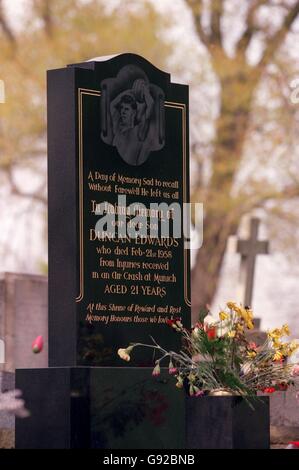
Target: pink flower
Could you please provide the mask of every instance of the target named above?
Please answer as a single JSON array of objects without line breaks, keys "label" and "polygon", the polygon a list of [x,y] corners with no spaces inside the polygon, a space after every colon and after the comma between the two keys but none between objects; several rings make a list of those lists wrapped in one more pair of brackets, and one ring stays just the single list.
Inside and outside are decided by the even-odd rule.
[{"label": "pink flower", "polygon": [[199,397],[204,395],[204,391],[200,390],[199,390],[192,396],[197,397]]},{"label": "pink flower", "polygon": [[152,375],[153,376],[159,376],[160,374],[160,366],[158,362],[153,370]]},{"label": "pink flower", "polygon": [[170,360],[169,365],[168,370],[169,368],[169,374],[171,375],[175,375],[177,373],[177,369],[178,368],[174,367],[174,365],[171,359]]},{"label": "pink flower", "polygon": [[32,352],[36,354],[41,352],[43,348],[43,337],[40,335],[33,341],[32,346]]},{"label": "pink flower", "polygon": [[291,375],[292,377],[299,376],[299,364],[295,364],[297,365],[294,365],[293,370],[292,368]]},{"label": "pink flower", "polygon": [[249,349],[254,350],[258,349],[257,348],[257,346],[255,342],[249,342]]}]

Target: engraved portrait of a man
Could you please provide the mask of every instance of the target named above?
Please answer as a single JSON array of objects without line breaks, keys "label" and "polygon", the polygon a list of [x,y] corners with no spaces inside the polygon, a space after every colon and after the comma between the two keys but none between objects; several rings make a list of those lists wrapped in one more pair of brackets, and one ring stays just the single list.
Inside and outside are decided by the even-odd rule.
[{"label": "engraved portrait of a man", "polygon": [[127,164],[135,166],[140,165],[146,161],[151,151],[161,149],[164,144],[164,132],[163,128],[164,122],[162,114],[164,110],[163,94],[159,87],[150,84],[145,74],[135,66],[122,68],[119,78],[113,79],[107,79],[102,85],[104,110],[102,114],[104,118],[104,124],[102,130],[102,137],[105,142],[115,146],[120,156]]},{"label": "engraved portrait of a man", "polygon": [[148,133],[150,118],[152,114],[154,105],[154,101],[151,95],[148,87],[144,80],[139,79],[134,82],[132,90],[126,90],[119,95],[111,102],[110,107],[114,135],[113,144],[118,150],[126,162],[132,165],[137,165],[139,162],[144,161],[144,153],[146,150],[144,143]]}]

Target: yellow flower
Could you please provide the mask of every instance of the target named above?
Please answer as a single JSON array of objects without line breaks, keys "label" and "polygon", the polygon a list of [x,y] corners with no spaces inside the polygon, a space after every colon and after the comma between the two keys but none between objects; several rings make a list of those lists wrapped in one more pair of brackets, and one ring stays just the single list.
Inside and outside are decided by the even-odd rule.
[{"label": "yellow flower", "polygon": [[280,349],[282,347],[282,343],[277,339],[272,339],[272,341],[274,349]]},{"label": "yellow flower", "polygon": [[230,302],[232,301],[228,302],[226,303],[228,304],[226,304],[229,309],[232,310],[239,315],[241,314],[241,308],[234,302]]},{"label": "yellow flower", "polygon": [[292,343],[286,343],[282,346],[285,346],[284,351],[284,353],[285,355],[290,357],[299,347],[299,344],[295,341],[290,342]]},{"label": "yellow flower", "polygon": [[273,360],[276,361],[281,361],[279,360],[283,359],[283,355],[280,351],[276,351],[273,357]]},{"label": "yellow flower", "polygon": [[268,337],[273,340],[271,341],[276,341],[283,336],[288,336],[290,335],[290,331],[288,325],[286,324],[281,327],[283,328],[276,328],[271,331],[271,329],[268,333]]},{"label": "yellow flower", "polygon": [[277,328],[273,330],[268,332],[267,334],[269,338],[275,341],[277,341],[280,337],[281,339],[282,334],[281,330]]},{"label": "yellow flower", "polygon": [[236,326],[237,331],[240,333],[244,333],[244,327],[241,323],[237,323]]},{"label": "yellow flower", "polygon": [[236,334],[236,331],[235,330],[231,330],[227,335],[229,336],[227,337],[234,338]]},{"label": "yellow flower", "polygon": [[230,302],[226,302],[228,303],[226,304],[229,309],[234,310],[235,306],[236,308],[236,303],[231,301],[228,301]]},{"label": "yellow flower", "polygon": [[251,310],[249,309],[241,308],[240,311],[240,315],[241,317],[245,322],[249,324],[252,323],[253,319],[253,314]]},{"label": "yellow flower", "polygon": [[293,352],[296,351],[299,347],[299,342],[298,344],[296,340],[294,340],[290,343],[290,347]]},{"label": "yellow flower", "polygon": [[250,320],[246,322],[246,325],[248,329],[253,329],[254,327],[254,325],[252,321]]},{"label": "yellow flower", "polygon": [[288,325],[286,324],[282,326],[281,330],[283,334],[283,335],[288,336],[290,335],[290,330]]},{"label": "yellow flower", "polygon": [[257,353],[254,351],[248,351],[247,353],[247,357],[251,359],[254,359],[255,358]]},{"label": "yellow flower", "polygon": [[230,315],[224,311],[220,311],[219,313],[219,317],[221,321],[225,321],[225,320],[229,319]]}]

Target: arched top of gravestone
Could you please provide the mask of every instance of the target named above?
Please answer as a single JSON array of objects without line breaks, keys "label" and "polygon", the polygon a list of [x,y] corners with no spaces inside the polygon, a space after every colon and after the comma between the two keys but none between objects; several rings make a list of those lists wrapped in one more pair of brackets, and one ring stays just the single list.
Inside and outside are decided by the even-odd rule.
[{"label": "arched top of gravestone", "polygon": [[94,58],[82,63],[70,64],[68,67],[82,68],[94,71],[98,80],[105,78],[110,75],[115,76],[118,74],[119,70],[126,66],[130,65],[138,67],[149,77],[151,77],[151,81],[157,82],[162,88],[167,89],[170,83],[170,74],[159,69],[146,59],[139,55],[131,53],[123,53],[121,54],[111,55]]}]

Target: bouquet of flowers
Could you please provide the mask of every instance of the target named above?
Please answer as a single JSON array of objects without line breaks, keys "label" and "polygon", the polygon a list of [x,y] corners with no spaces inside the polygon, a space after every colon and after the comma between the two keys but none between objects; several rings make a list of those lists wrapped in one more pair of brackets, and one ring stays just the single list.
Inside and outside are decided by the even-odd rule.
[{"label": "bouquet of flowers", "polygon": [[299,348],[299,344],[295,341],[288,342],[283,341],[283,337],[291,335],[287,324],[268,332],[266,341],[262,345],[258,346],[247,338],[247,331],[253,329],[253,314],[251,309],[233,302],[228,302],[225,308],[219,312],[219,320],[215,320],[209,315],[204,318],[202,322],[198,323],[190,330],[185,328],[179,319],[168,320],[168,325],[182,336],[182,349],[178,352],[164,350],[152,337],[152,344],[134,343],[125,348],[120,348],[117,353],[123,360],[130,361],[130,355],[135,348],[140,347],[150,348],[155,351],[155,366],[152,373],[155,377],[160,374],[161,366],[167,361],[169,374],[176,377],[176,387],[180,389],[186,388],[190,396],[215,395],[240,395],[245,398],[249,396],[256,396],[258,392],[272,393],[278,390],[286,390],[299,379],[299,364],[290,364],[287,359]]}]

